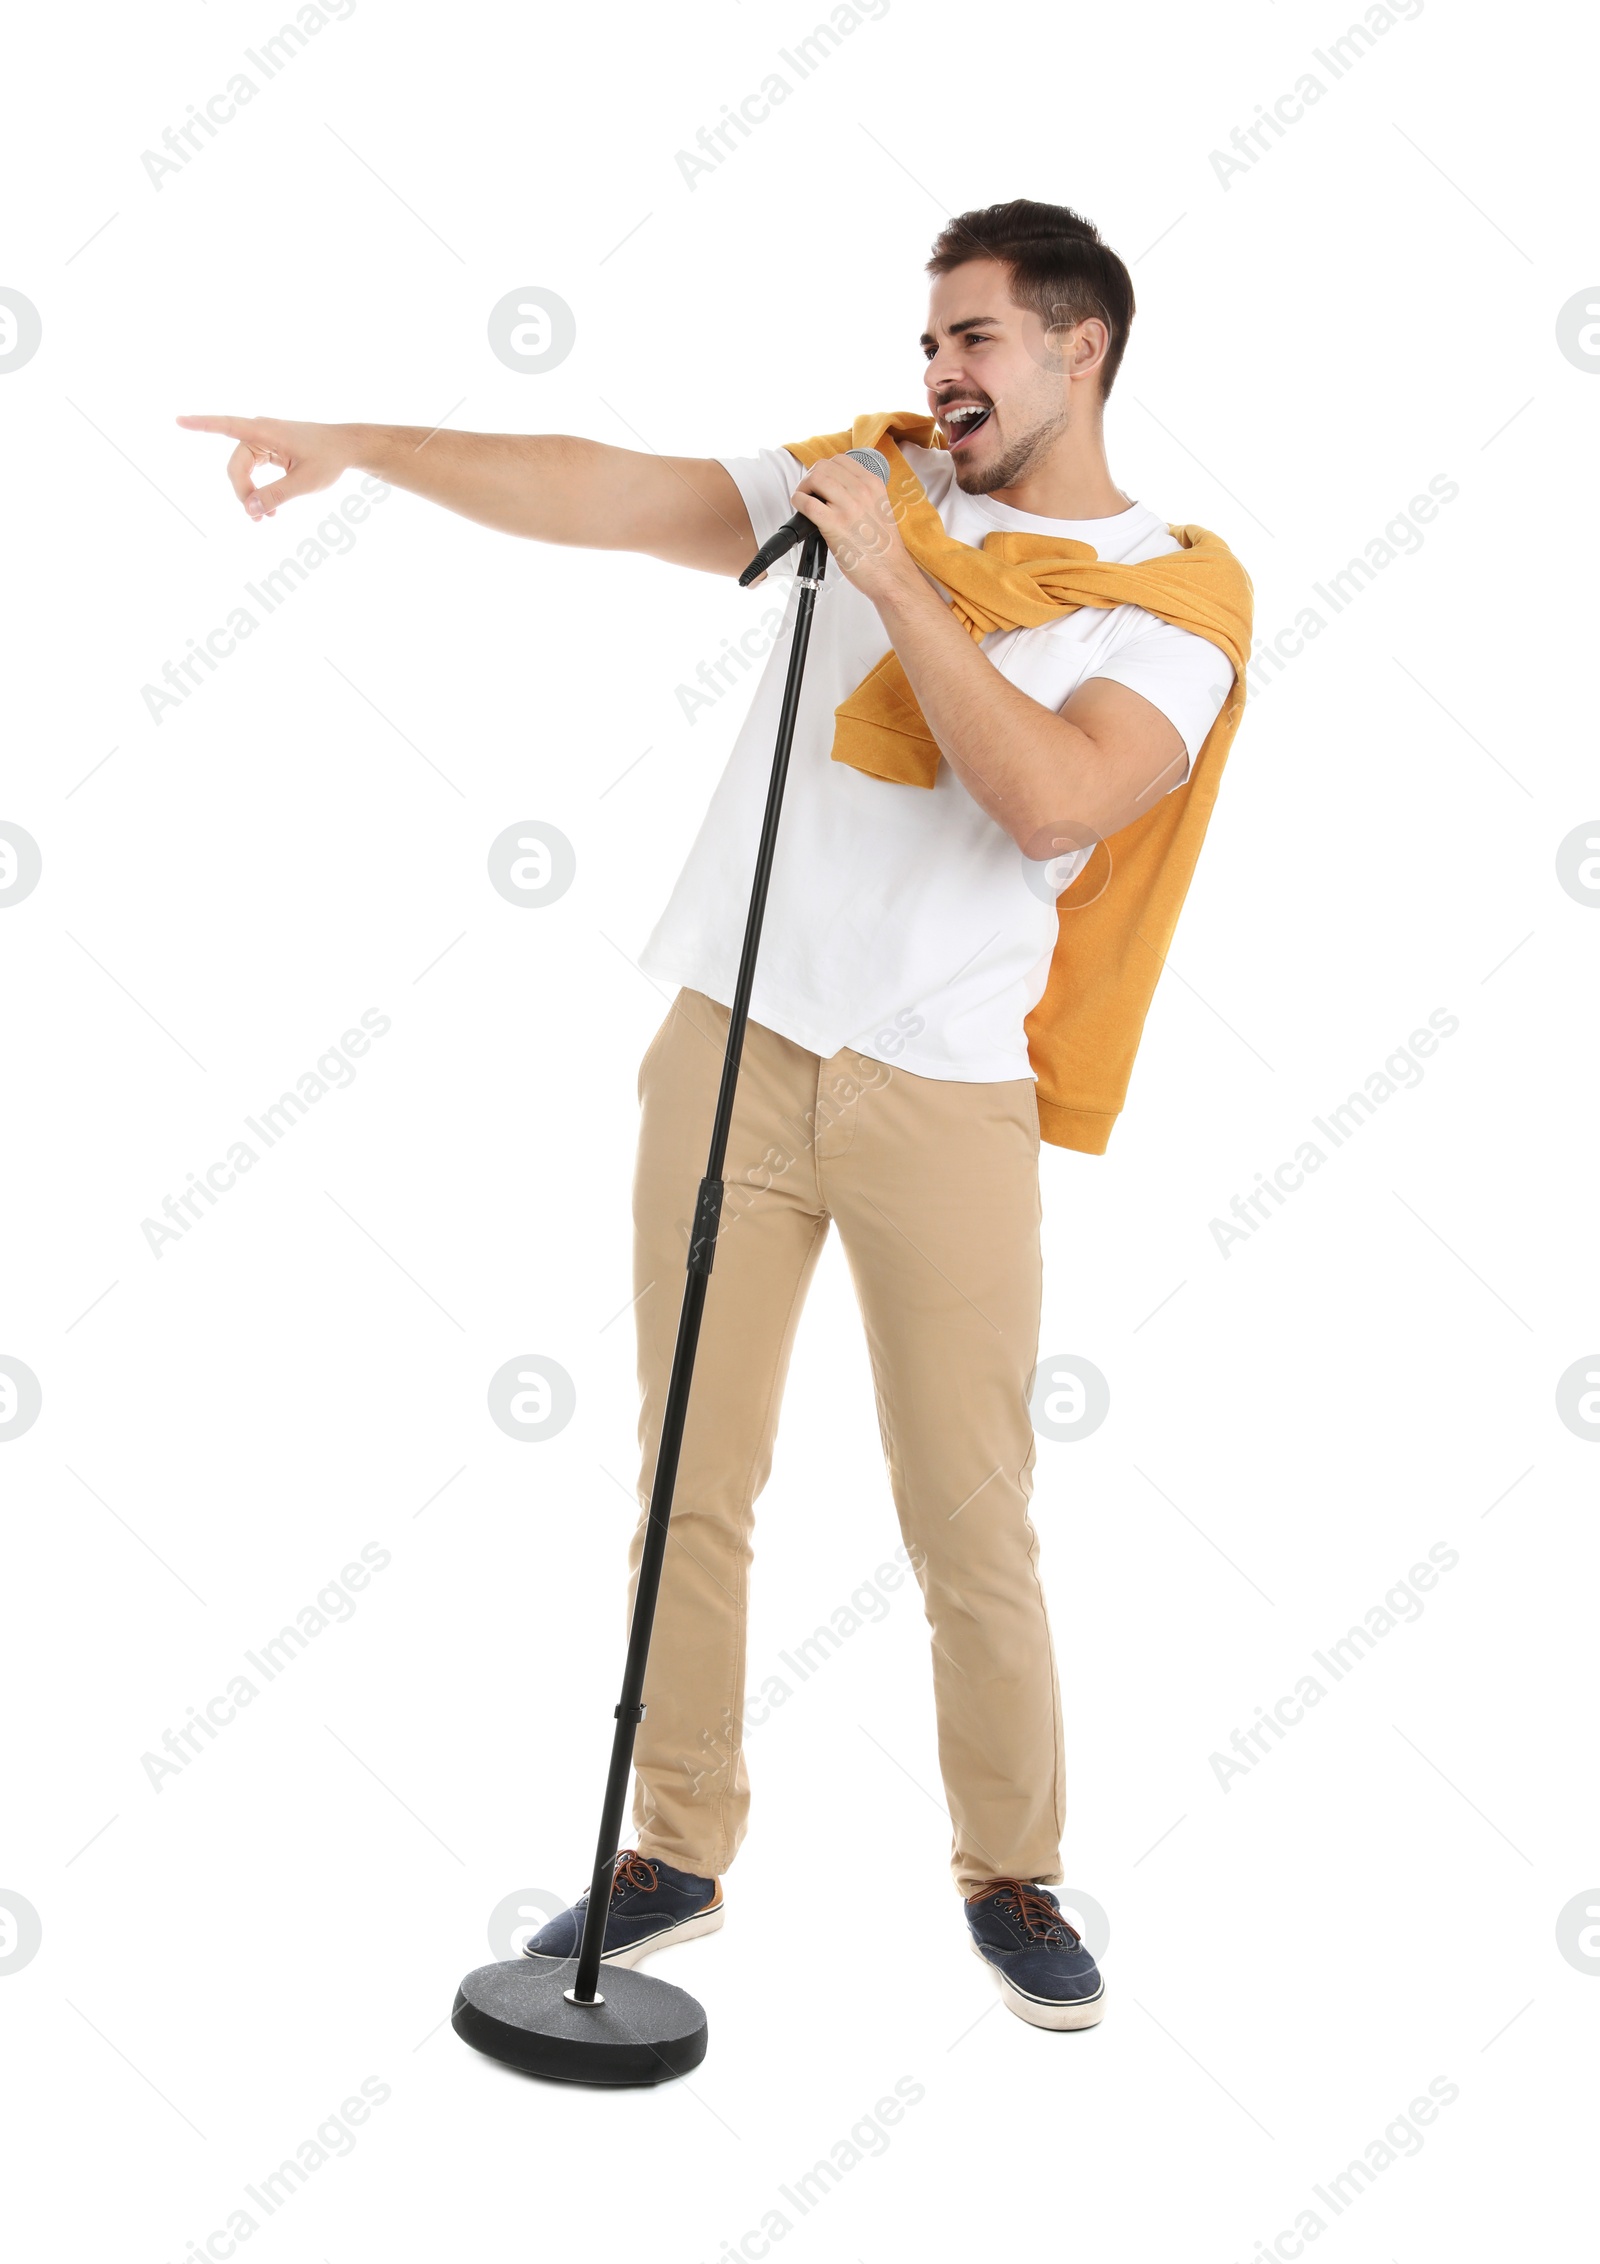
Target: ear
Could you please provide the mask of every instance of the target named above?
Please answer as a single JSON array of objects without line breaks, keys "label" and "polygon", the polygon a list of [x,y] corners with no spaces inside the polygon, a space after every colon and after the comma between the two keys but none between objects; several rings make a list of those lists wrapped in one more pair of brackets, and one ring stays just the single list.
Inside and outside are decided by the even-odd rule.
[{"label": "ear", "polygon": [[1102,369],[1109,346],[1109,327],[1101,317],[1092,316],[1080,321],[1063,341],[1066,363],[1070,377],[1075,380],[1093,377]]}]

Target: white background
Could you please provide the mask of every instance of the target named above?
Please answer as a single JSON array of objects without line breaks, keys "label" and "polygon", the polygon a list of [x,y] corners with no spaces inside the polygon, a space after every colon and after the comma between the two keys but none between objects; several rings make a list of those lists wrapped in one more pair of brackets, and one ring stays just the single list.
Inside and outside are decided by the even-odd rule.
[{"label": "white background", "polygon": [[[632,2248],[668,2264],[707,2264],[783,2208],[786,2256],[864,2260],[1058,2247],[1098,2259],[1253,2259],[1310,2207],[1343,2261],[1573,2252],[1600,1980],[1558,1951],[1556,1914],[1600,1879],[1592,1790],[1596,1447],[1558,1419],[1556,1379],[1596,1350],[1592,1042],[1597,912],[1557,885],[1557,845],[1593,819],[1594,371],[1557,350],[1557,311],[1594,281],[1592,55],[1567,13],[1428,4],[1334,82],[1313,60],[1354,14],[1311,2],[994,11],[892,0],[692,188],[675,161],[818,20],[773,0],[552,13],[361,2],[156,188],[141,162],[283,19],[237,0],[32,14],[10,32],[1,281],[41,310],[41,350],[2,380],[7,760],[0,816],[40,844],[42,880],[0,923],[8,1083],[1,1351],[40,1379],[41,1415],[3,1448],[8,1808],[0,1886],[40,1913],[43,1946],[0,1980],[10,2201],[30,2255],[186,2258],[368,2077],[390,2096],[248,2243],[266,2263]],[[722,1933],[665,1964],[709,2008],[711,2055],[687,2082],[623,2096],[531,2084],[469,2053],[442,2023],[506,1896],[572,1894],[588,1869],[619,1665],[635,1420],[628,1213],[637,1063],[668,1002],[633,966],[731,743],[744,692],[690,726],[674,693],[767,599],[648,561],[519,545],[400,494],[158,726],[140,695],[333,507],[328,496],[251,526],[185,410],[572,432],[679,453],[751,450],[919,401],[924,258],[947,214],[1020,193],[1078,205],[1131,261],[1141,306],[1107,431],[1125,491],[1225,535],[1254,576],[1258,634],[1275,634],[1438,473],[1460,496],[1250,704],[1109,1156],[1046,1151],[1047,1346],[1104,1372],[1111,1413],[1091,1439],[1041,1444],[1035,1497],[1070,1727],[1068,1884],[1109,1913],[1107,2021],[1083,2037],[1031,2032],[998,2006],[948,1881],[922,1618],[907,1589],[749,1741],[756,1805]],[[811,1296],[758,1533],[752,1677],[845,1602],[897,1539],[847,1273],[830,1248]],[[157,1260],[140,1227],[371,1007],[393,1022],[359,1070]],[[1225,1258],[1208,1226],[1441,1006],[1461,1027],[1320,1173]],[[141,1762],[369,1542],[393,1559],[336,1624],[158,1792]],[[1440,1541],[1460,1562],[1303,1723],[1225,1791],[1210,1760]],[[577,882],[547,909],[514,907],[487,883],[489,842],[530,819],[571,838]],[[508,370],[487,349],[489,307],[531,285],[572,306],[577,346],[545,375]],[[490,1422],[489,1376],[532,1353],[572,1375],[577,1414],[542,1445]],[[1440,2076],[1460,2095],[1338,2218],[1313,2197]],[[779,2197],[905,2077],[924,2096],[804,2219]],[[1224,187],[1210,155],[1311,69],[1327,94]]]}]

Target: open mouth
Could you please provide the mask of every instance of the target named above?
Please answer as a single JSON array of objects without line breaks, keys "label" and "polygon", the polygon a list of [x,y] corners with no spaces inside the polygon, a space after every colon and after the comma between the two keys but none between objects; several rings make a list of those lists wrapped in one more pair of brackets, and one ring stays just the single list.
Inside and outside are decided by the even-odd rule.
[{"label": "open mouth", "polygon": [[992,414],[992,407],[973,403],[963,403],[941,410],[940,422],[945,435],[948,449],[953,452],[967,445]]}]

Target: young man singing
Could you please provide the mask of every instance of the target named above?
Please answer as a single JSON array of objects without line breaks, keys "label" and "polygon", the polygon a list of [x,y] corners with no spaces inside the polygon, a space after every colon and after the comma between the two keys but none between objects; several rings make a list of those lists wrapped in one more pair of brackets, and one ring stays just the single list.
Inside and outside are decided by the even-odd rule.
[{"label": "young man singing", "polygon": [[[1251,586],[1225,545],[1203,528],[1169,525],[1112,482],[1101,422],[1135,310],[1128,270],[1088,223],[1064,207],[1020,201],[960,215],[935,242],[924,352],[927,413],[863,417],[846,431],[745,457],[665,459],[577,439],[185,417],[238,443],[227,469],[247,512],[261,520],[355,466],[503,531],[557,543],[624,549],[735,577],[796,508],[820,528],[832,555],[812,633],[724,1178],[729,1191],[699,1346],[636,1752],[635,1847],[617,1856],[604,1944],[619,1965],[721,1926],[724,1874],[746,1832],[745,1622],[754,1502],[766,1480],[799,1310],[830,1223],[838,1225],[866,1326],[888,1474],[931,1631],[940,1764],[953,1828],[952,1871],[975,1948],[1014,2013],[1049,2030],[1094,2026],[1105,1998],[1093,1957],[1058,1905],[1065,1766],[1057,1677],[1029,1510],[1035,1443],[1029,1407],[1041,1311],[1040,1142],[1104,1151],[1243,703]],[[780,635],[688,861],[642,956],[644,971],[681,987],[640,1068],[641,1129],[634,1197],[642,1504],[649,1503],[687,1240],[713,1110],[787,659]],[[533,1957],[575,1955],[586,1898],[528,1942]],[[890,462],[888,487],[843,452],[876,446]],[[251,474],[267,461],[287,476],[257,490]]]}]

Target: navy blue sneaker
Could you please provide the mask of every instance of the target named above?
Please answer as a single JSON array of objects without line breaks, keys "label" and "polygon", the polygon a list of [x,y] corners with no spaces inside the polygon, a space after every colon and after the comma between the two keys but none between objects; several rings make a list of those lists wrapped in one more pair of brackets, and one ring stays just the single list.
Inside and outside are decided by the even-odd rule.
[{"label": "navy blue sneaker", "polygon": [[[662,1947],[710,1933],[723,1926],[724,1908],[720,1881],[684,1871],[631,1849],[616,1856],[602,1952],[603,1964],[631,1968]],[[577,1958],[590,1894],[586,1888],[572,1906],[551,1920],[525,1943],[525,1956],[559,1963]]]},{"label": "navy blue sneaker", "polygon": [[1096,2025],[1103,2016],[1105,1988],[1093,1957],[1049,1890],[1017,1879],[997,1879],[966,1898],[964,1906],[975,1952],[995,1973],[1002,1998],[1010,2010],[1032,2025],[1054,2030],[1076,2030]]}]

